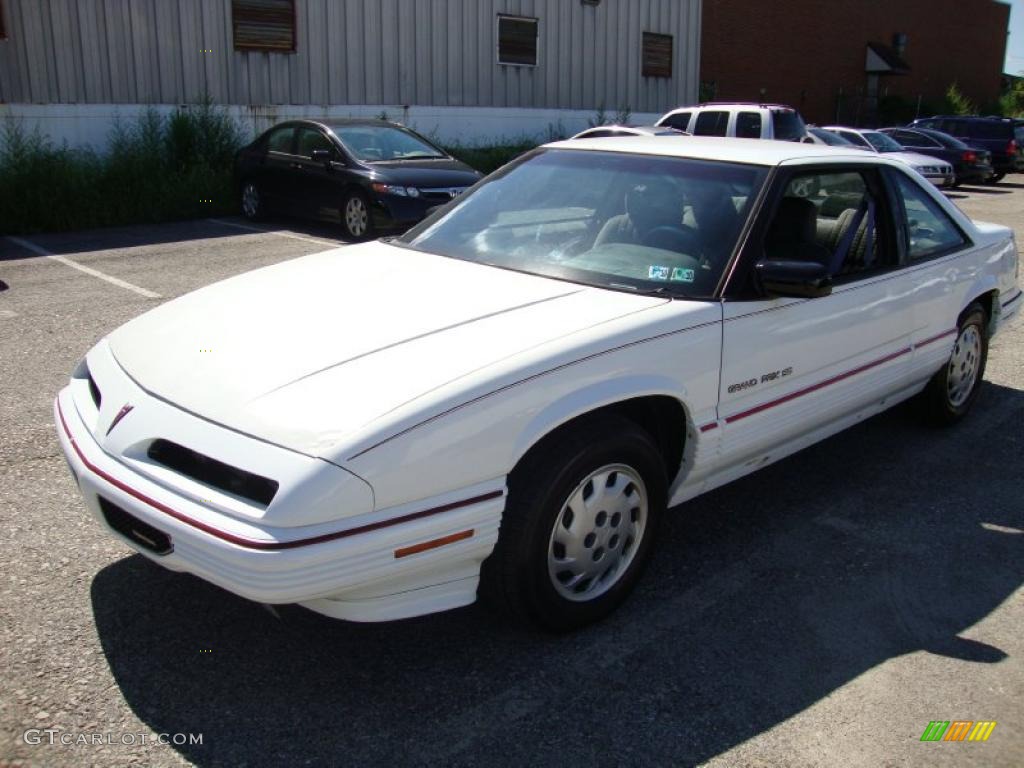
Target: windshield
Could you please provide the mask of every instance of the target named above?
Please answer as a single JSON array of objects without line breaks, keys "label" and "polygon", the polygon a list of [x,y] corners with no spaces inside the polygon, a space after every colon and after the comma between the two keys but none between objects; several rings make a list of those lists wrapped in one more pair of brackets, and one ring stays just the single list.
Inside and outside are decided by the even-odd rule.
[{"label": "windshield", "polygon": [[806,126],[800,115],[794,111],[790,110],[773,110],[772,115],[775,139],[779,140],[800,141],[806,134]]},{"label": "windshield", "polygon": [[369,162],[392,161],[397,160],[448,157],[435,147],[408,131],[393,126],[359,125],[333,125],[331,129],[349,152],[359,160]]},{"label": "windshield", "polygon": [[880,153],[905,151],[905,148],[888,135],[875,131],[865,131],[861,133],[865,139]]},{"label": "windshield", "polygon": [[807,132],[820,139],[827,145],[836,146],[855,147],[855,144],[843,137],[830,131],[821,128],[813,127],[809,127]]},{"label": "windshield", "polygon": [[403,236],[398,242],[416,249],[460,259],[602,287],[639,292],[655,291],[682,296],[701,297],[713,294],[735,246],[741,228],[767,173],[765,168],[727,163],[625,153],[544,149],[494,175],[451,208],[439,211]]}]

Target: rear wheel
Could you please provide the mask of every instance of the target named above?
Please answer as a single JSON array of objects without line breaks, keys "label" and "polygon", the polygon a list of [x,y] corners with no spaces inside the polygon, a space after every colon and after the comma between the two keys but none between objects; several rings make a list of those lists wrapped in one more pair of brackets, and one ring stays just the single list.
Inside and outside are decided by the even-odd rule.
[{"label": "rear wheel", "polygon": [[508,500],[496,549],[484,566],[482,591],[494,604],[550,631],[569,631],[601,619],[617,607],[631,592],[651,555],[657,527],[665,507],[667,490],[666,472],[660,455],[648,433],[623,417],[609,415],[591,418],[546,440],[525,457],[510,476]]},{"label": "rear wheel", "polygon": [[986,180],[988,184],[996,184],[1003,180],[1005,173],[995,173]]},{"label": "rear wheel", "polygon": [[920,404],[926,418],[931,422],[941,426],[953,424],[965,416],[978,396],[987,360],[988,343],[986,330],[987,316],[983,308],[975,302],[963,314],[958,325],[957,336],[949,359],[945,366],[933,376],[927,387],[920,395]]}]

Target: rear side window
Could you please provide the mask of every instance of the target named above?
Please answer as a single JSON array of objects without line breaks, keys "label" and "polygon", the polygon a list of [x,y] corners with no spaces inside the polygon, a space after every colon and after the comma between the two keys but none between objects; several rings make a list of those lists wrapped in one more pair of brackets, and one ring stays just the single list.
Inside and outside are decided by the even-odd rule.
[{"label": "rear side window", "polygon": [[907,243],[909,258],[914,261],[944,254],[962,247],[967,242],[955,224],[932,198],[921,187],[901,173],[897,173],[898,181],[898,189],[904,205]]},{"label": "rear side window", "polygon": [[691,114],[690,112],[682,112],[681,113],[671,114],[659,124],[686,131],[689,125]]},{"label": "rear side window", "polygon": [[274,130],[269,136],[267,142],[268,151],[290,154],[292,150],[292,140],[294,128],[290,127]]},{"label": "rear side window", "polygon": [[906,131],[894,131],[893,136],[897,142],[907,147],[934,148],[940,148],[941,145],[927,136],[918,132]]},{"label": "rear side window", "polygon": [[308,157],[312,157],[313,150],[320,150],[333,151],[331,143],[323,133],[316,129],[302,128],[300,130],[297,155]]},{"label": "rear side window", "polygon": [[971,130],[969,135],[972,137],[985,140],[1004,140],[1008,141],[1012,136],[1011,126],[1009,123],[981,121],[974,121],[970,124]]},{"label": "rear side window", "polygon": [[778,140],[800,141],[806,134],[806,126],[799,114],[793,111],[774,111],[772,114],[774,138]]},{"label": "rear side window", "polygon": [[709,111],[702,112],[697,115],[696,124],[693,133],[699,136],[726,136],[727,132],[729,113],[725,111]]},{"label": "rear side window", "polygon": [[962,121],[945,119],[940,121],[938,130],[949,134],[953,136],[962,136],[967,135],[967,127]]},{"label": "rear side window", "polygon": [[736,137],[743,138],[755,138],[759,139],[761,136],[762,120],[760,114],[756,112],[742,112],[737,115],[735,133]]},{"label": "rear side window", "polygon": [[858,146],[870,148],[871,145],[863,138],[859,134],[848,131],[839,131],[839,134],[844,138]]}]

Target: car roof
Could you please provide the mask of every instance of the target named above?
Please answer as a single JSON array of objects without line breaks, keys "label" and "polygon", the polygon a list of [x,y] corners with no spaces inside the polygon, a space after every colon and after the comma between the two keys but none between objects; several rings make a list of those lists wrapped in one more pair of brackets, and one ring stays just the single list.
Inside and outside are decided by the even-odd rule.
[{"label": "car roof", "polygon": [[635,135],[651,136],[660,135],[670,136],[671,135],[682,136],[687,135],[686,132],[667,126],[641,125],[626,125],[612,124],[608,125],[592,126],[576,134],[577,137],[583,134],[593,131],[619,131],[634,132]]},{"label": "car roof", "polygon": [[841,148],[806,143],[753,139],[710,137],[689,137],[684,141],[672,136],[644,136],[640,137],[622,137],[571,139],[543,145],[547,148],[593,151],[621,152],[740,163],[763,166],[775,166],[787,161],[797,159],[817,159],[833,162],[877,162],[876,157],[867,156],[859,150],[851,151],[848,156]]}]

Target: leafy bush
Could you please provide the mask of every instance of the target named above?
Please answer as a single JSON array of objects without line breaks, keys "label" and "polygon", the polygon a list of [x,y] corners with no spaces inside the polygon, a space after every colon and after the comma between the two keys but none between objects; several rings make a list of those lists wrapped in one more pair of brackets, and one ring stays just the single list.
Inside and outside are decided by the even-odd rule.
[{"label": "leafy bush", "polygon": [[977,113],[977,108],[975,104],[963,94],[956,81],[948,87],[945,97],[948,107],[947,113],[959,115],[972,115]]},{"label": "leafy bush", "polygon": [[0,225],[6,234],[55,231],[137,223],[146,223],[230,213],[238,209],[233,180],[234,154],[245,141],[241,130],[227,112],[207,102],[177,109],[166,119],[150,108],[131,123],[115,123],[106,154],[56,145],[37,130],[27,131],[19,121],[7,120],[0,135]]},{"label": "leafy bush", "polygon": [[999,100],[999,107],[998,114],[1010,117],[1020,117],[1024,118],[1024,79],[1016,79],[1002,95]]},{"label": "leafy bush", "polygon": [[523,138],[490,145],[477,145],[449,144],[442,147],[446,152],[475,169],[487,174],[501,167],[522,154],[538,146],[539,142],[533,139]]}]

